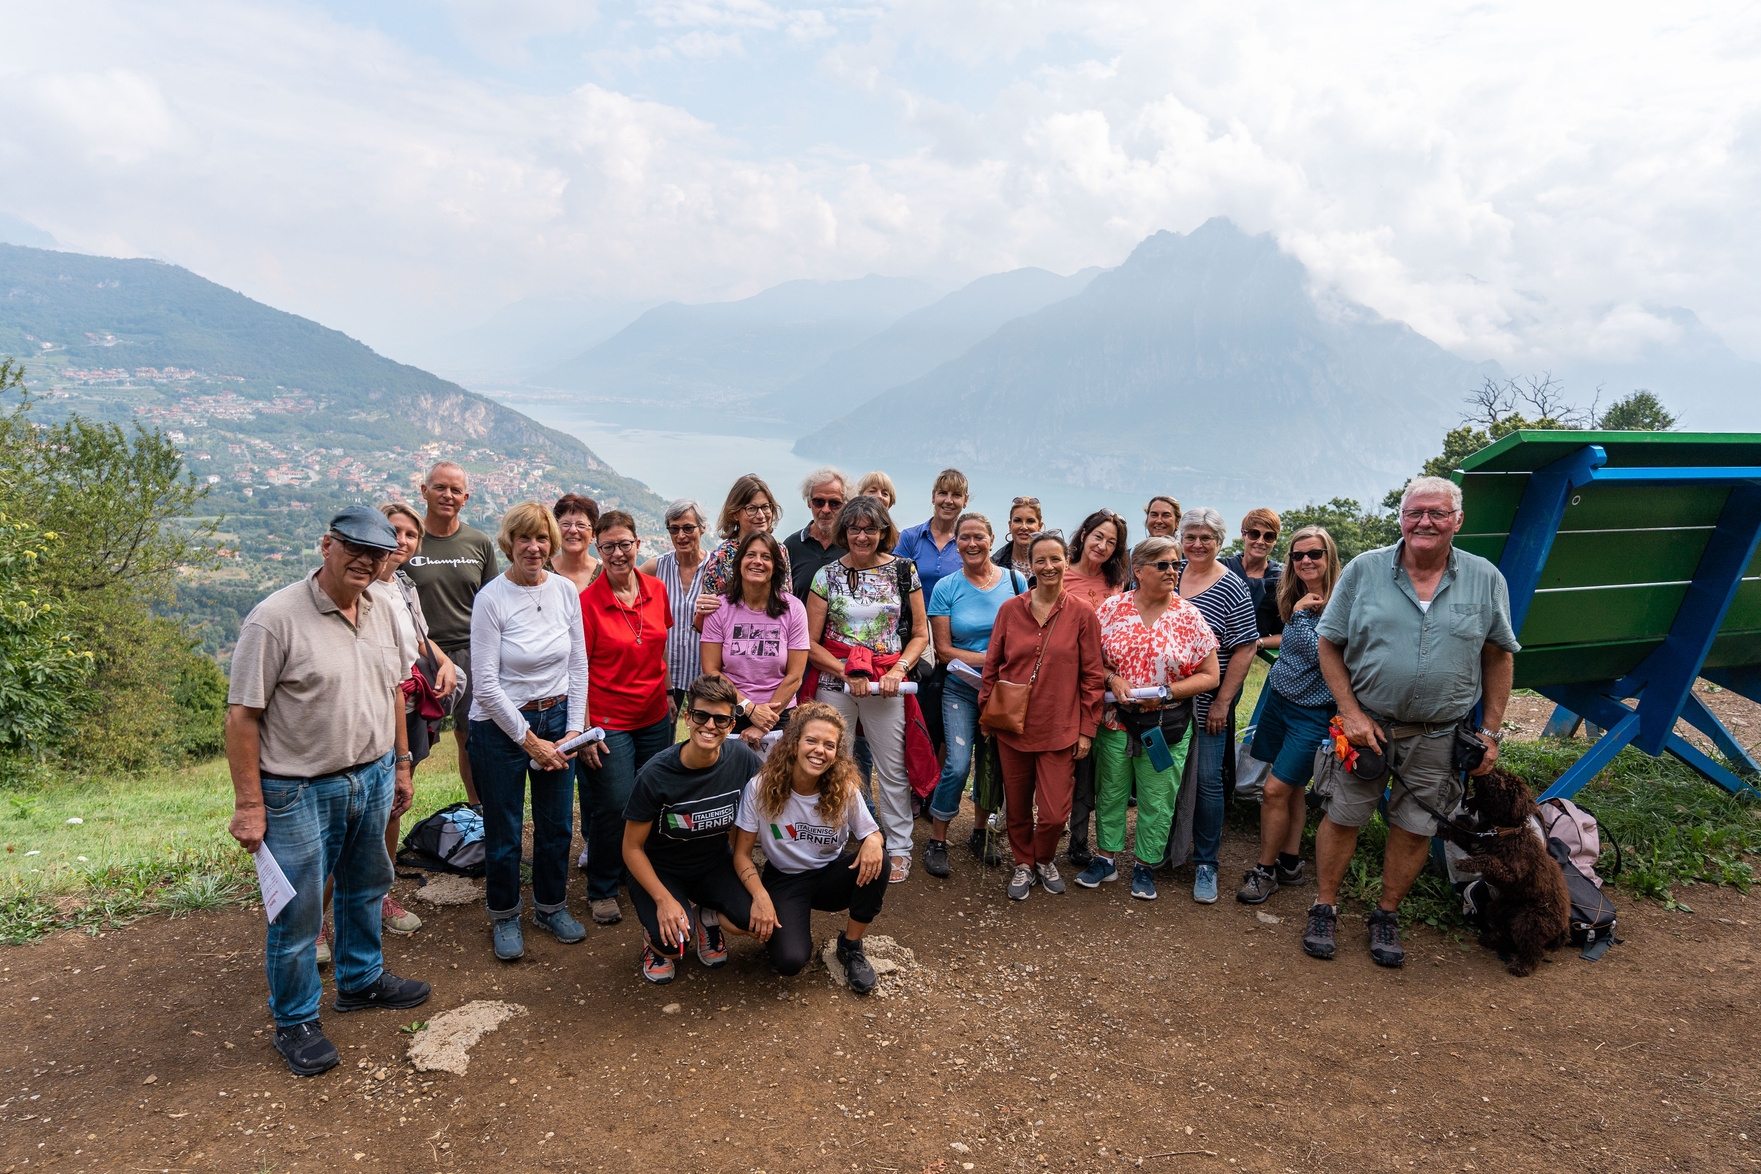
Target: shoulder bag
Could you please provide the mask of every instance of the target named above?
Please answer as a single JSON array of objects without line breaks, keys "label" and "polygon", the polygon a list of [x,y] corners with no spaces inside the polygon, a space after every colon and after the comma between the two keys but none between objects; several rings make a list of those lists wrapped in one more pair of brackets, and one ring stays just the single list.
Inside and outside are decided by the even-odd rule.
[{"label": "shoulder bag", "polygon": [[[1023,684],[997,679],[980,715],[981,724],[990,730],[1021,735],[1025,730],[1031,691],[1041,667],[1046,649],[1049,645],[1052,632],[1062,613],[1060,609],[1047,626],[1040,650],[1028,682]],[[1027,605],[1031,616],[1031,601]]]}]

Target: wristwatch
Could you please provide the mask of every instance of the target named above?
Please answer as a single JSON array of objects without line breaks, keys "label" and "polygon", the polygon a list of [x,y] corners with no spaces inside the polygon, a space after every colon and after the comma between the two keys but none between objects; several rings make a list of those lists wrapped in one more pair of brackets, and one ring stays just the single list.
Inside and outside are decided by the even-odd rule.
[{"label": "wristwatch", "polygon": [[413,755],[408,752],[397,754],[394,759],[394,763],[398,764],[409,763],[413,763]]},{"label": "wristwatch", "polygon": [[1504,732],[1502,729],[1494,730],[1482,727],[1478,731],[1478,733],[1488,738],[1495,744],[1500,746],[1504,737]]},{"label": "wristwatch", "polygon": [[735,707],[737,713],[741,716],[749,716],[754,706],[754,702],[749,698],[739,701]]}]

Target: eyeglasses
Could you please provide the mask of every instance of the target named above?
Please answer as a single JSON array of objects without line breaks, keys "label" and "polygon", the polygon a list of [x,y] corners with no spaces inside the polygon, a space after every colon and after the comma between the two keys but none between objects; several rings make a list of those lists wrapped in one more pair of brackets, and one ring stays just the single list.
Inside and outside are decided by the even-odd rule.
[{"label": "eyeglasses", "polygon": [[1152,567],[1159,572],[1166,573],[1172,571],[1178,571],[1181,566],[1181,560],[1157,560],[1147,565]]},{"label": "eyeglasses", "polygon": [[691,723],[698,726],[712,724],[716,730],[727,730],[734,724],[735,718],[733,714],[718,714],[699,709],[693,709],[688,712],[688,718]]},{"label": "eyeglasses", "polygon": [[765,503],[752,503],[744,506],[739,511],[751,516],[768,515],[773,511],[772,505]]},{"label": "eyeglasses", "polygon": [[1275,541],[1280,533],[1276,530],[1263,530],[1248,528],[1242,531],[1243,537],[1250,540],[1261,541]]},{"label": "eyeglasses", "polygon": [[363,546],[342,538],[333,533],[332,538],[340,544],[351,559],[367,558],[375,562],[382,561],[390,556],[390,552],[371,547]]},{"label": "eyeglasses", "polygon": [[637,542],[633,540],[621,540],[613,542],[602,542],[598,544],[599,551],[603,554],[624,554],[636,549]]},{"label": "eyeglasses", "polygon": [[667,526],[667,530],[669,534],[682,536],[691,534],[700,530],[699,526],[695,524],[672,524]]},{"label": "eyeglasses", "polygon": [[1291,551],[1287,557],[1292,564],[1302,561],[1324,562],[1326,556],[1324,550]]},{"label": "eyeglasses", "polygon": [[875,526],[848,526],[845,531],[846,535],[855,535],[876,536],[880,534],[880,529]]},{"label": "eyeglasses", "polygon": [[842,498],[816,497],[810,498],[810,504],[813,509],[832,509],[841,508],[844,503]]},{"label": "eyeglasses", "polygon": [[1402,509],[1401,514],[1403,519],[1412,522],[1418,522],[1422,520],[1428,520],[1434,523],[1441,523],[1453,517],[1458,511],[1451,509],[1447,510],[1429,509]]},{"label": "eyeglasses", "polygon": [[566,522],[559,522],[559,531],[566,534],[579,533],[591,533],[592,529],[591,523],[583,522]]},{"label": "eyeglasses", "polygon": [[1203,545],[1217,545],[1220,541],[1214,534],[1207,532],[1205,533],[1189,533],[1182,538],[1183,543],[1197,543]]}]

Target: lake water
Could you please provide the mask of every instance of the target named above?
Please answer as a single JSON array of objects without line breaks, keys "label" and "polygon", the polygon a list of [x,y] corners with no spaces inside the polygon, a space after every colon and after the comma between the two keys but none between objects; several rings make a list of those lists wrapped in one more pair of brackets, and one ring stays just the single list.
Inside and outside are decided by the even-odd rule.
[{"label": "lake water", "polygon": [[[807,511],[798,491],[799,479],[823,463],[793,454],[791,439],[637,428],[588,418],[593,404],[573,404],[560,397],[492,393],[496,399],[544,424],[578,437],[621,474],[646,484],[663,498],[691,497],[703,505],[713,521],[732,481],[750,471],[766,479],[786,510],[778,533],[792,533],[807,523]],[[1103,507],[1112,508],[1128,520],[1132,542],[1142,538],[1142,507],[1154,492],[1170,492],[1180,498],[1180,487],[1146,487],[1130,492],[1090,489],[1020,477],[972,473],[972,508],[987,515],[1000,536],[1005,529],[1010,501],[1016,496],[1038,496],[1048,524],[1071,533],[1088,513]],[[901,527],[922,521],[929,514],[931,488],[939,467],[907,465],[880,459],[880,465],[895,482],[901,502],[894,519]],[[1181,500],[1184,506],[1211,505],[1221,511],[1232,535],[1249,505]],[[860,477],[869,467],[846,469],[852,477]]]}]

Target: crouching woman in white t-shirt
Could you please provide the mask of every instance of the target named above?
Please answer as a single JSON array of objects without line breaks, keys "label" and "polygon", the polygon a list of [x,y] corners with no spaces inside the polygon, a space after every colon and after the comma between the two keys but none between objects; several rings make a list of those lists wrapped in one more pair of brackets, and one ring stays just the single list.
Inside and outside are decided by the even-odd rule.
[{"label": "crouching woman in white t-shirt", "polygon": [[[811,701],[798,707],[792,722],[742,796],[734,834],[735,868],[752,897],[750,931],[764,942],[772,966],[783,975],[799,974],[810,963],[814,949],[811,911],[848,912],[848,924],[837,940],[836,955],[854,992],[865,995],[875,987],[876,974],[864,954],[862,938],[880,910],[887,885],[884,840],[862,797],[843,718],[830,705]],[[761,875],[751,857],[762,828],[766,864]],[[850,839],[860,844],[854,856],[842,854]]]}]

